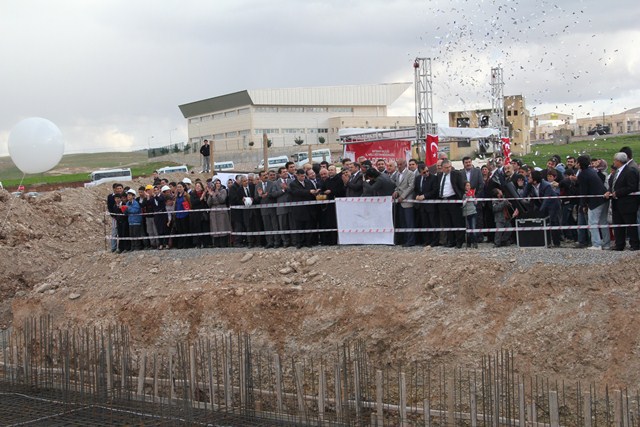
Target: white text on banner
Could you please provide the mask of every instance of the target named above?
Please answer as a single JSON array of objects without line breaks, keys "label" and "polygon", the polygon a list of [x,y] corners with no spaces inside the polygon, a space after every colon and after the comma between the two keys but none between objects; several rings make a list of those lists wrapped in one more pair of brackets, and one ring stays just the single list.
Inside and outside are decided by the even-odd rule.
[{"label": "white text on banner", "polygon": [[335,198],[339,244],[343,245],[358,244],[380,244],[393,245],[394,241],[392,206],[392,197],[362,197],[358,198]]}]

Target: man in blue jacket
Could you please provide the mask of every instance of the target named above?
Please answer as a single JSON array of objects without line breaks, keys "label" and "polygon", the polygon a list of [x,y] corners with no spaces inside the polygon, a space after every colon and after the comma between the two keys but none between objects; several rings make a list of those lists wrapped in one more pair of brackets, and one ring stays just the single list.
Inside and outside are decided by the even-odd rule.
[{"label": "man in blue jacket", "polygon": [[582,155],[578,157],[577,162],[580,169],[577,180],[578,184],[578,190],[581,196],[587,196],[580,199],[580,209],[587,213],[588,221],[590,228],[592,245],[589,249],[601,250],[609,248],[610,240],[607,217],[608,213],[609,201],[604,198],[606,191],[604,184],[599,177],[595,169],[590,167],[591,161],[590,156],[586,155]]},{"label": "man in blue jacket", "polygon": [[[137,195],[136,191],[130,188],[127,192],[127,200],[125,214],[127,215],[129,226],[129,236],[133,238],[138,238],[142,237],[142,222],[141,207],[136,199]],[[131,250],[142,250],[142,240],[133,239],[131,245]]]}]

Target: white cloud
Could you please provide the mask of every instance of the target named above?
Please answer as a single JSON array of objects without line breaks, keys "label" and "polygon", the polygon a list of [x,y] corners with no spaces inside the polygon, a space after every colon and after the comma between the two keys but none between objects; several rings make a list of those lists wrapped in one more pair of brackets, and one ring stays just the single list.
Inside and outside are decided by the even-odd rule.
[{"label": "white cloud", "polygon": [[[620,0],[604,5],[596,0],[531,1],[519,0],[386,0],[243,1],[169,0],[164,2],[111,0],[82,1],[4,0],[0,17],[0,56],[3,60],[0,88],[4,102],[0,104],[0,154],[6,153],[6,136],[13,125],[26,116],[47,117],[60,127],[73,151],[145,147],[151,134],[157,143],[169,140],[169,129],[180,129],[172,133],[174,140],[186,140],[185,123],[177,105],[244,89],[278,87],[340,85],[413,80],[412,61],[417,56],[433,57],[435,120],[446,123],[446,111],[489,106],[489,69],[499,64],[504,68],[506,94],[524,94],[530,109],[540,112],[556,106],[580,114],[598,114],[636,107],[640,85],[639,30],[640,9],[630,0]],[[410,89],[391,109],[390,113],[413,115],[413,93]]]}]

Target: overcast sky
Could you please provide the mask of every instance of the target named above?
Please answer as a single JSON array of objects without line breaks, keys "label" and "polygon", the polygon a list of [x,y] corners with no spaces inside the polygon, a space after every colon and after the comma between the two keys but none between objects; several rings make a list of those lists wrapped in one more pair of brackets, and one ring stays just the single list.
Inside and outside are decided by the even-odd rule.
[{"label": "overcast sky", "polygon": [[[186,140],[186,123],[177,105],[246,89],[348,85],[412,81],[414,57],[433,58],[435,121],[447,125],[446,111],[490,106],[490,68],[501,65],[505,75],[505,94],[524,94],[530,113],[563,112],[580,117],[620,112],[640,106],[640,7],[637,0],[554,0],[468,0],[268,0],[147,1],[103,0],[1,0],[0,5],[0,155],[7,155],[7,138],[12,127],[21,119],[38,115],[58,124],[66,140],[65,153],[137,149]],[[409,89],[389,112],[394,115],[413,115],[413,90]]]}]

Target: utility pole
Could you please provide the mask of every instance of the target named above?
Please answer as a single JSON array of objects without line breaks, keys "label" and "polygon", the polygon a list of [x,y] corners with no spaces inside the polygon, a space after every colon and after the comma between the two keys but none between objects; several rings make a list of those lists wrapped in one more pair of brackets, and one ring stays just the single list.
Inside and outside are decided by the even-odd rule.
[{"label": "utility pole", "polygon": [[269,167],[268,160],[268,137],[265,131],[263,134],[263,149],[264,167],[264,171],[267,172]]}]

